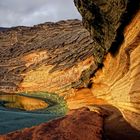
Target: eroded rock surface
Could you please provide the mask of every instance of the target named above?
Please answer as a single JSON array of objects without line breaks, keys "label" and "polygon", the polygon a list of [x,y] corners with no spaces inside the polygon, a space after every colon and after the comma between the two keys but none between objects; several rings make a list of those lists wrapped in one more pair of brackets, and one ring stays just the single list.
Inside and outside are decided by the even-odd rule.
[{"label": "eroded rock surface", "polygon": [[98,52],[97,55],[100,63],[102,63],[103,58],[104,56],[108,51],[111,47],[116,50],[116,46],[117,48],[119,46],[123,39],[123,32],[124,28],[128,23],[131,20],[132,16],[135,12],[139,8],[140,4],[137,0],[74,0],[75,4],[77,8],[81,14],[83,19],[83,24],[89,31],[94,41],[95,42],[96,42],[98,46],[96,51]]},{"label": "eroded rock surface", "polygon": [[106,100],[109,103],[119,108],[123,114],[124,116],[128,121],[133,126],[140,130],[140,85],[139,87],[140,79],[140,27],[140,12],[138,12],[138,13],[135,17],[130,25],[126,28],[124,36],[125,38],[118,53],[115,56],[110,53],[107,55],[105,60],[103,69],[98,71],[93,79],[93,82],[92,93],[98,98]]},{"label": "eroded rock surface", "polygon": [[[98,70],[92,80],[93,84],[91,89],[93,94],[97,99],[101,99],[105,100],[109,104],[111,104],[121,110],[124,117],[132,126],[140,130],[140,85],[139,87],[140,79],[139,75],[140,71],[140,56],[139,58],[140,50],[140,7],[140,2],[135,0],[109,0],[105,1],[87,0],[75,0],[76,5],[83,17],[83,22],[85,27],[89,30],[94,41],[98,42],[101,58],[102,58],[106,52],[111,48],[110,52],[107,55],[103,63],[103,68]],[[127,26],[129,22],[129,26],[125,27]],[[115,50],[115,52],[111,50]]]},{"label": "eroded rock surface", "polygon": [[87,30],[83,27],[81,22],[78,20],[70,20],[66,21],[62,21],[55,23],[47,23],[39,25],[32,27],[18,27],[12,28],[4,32],[0,32],[0,91],[13,93],[15,92],[38,91],[44,91],[67,94],[71,93],[72,87],[84,87],[88,86],[89,78],[96,68],[96,61],[93,56],[95,51],[94,51],[97,46],[91,38]]},{"label": "eroded rock surface", "polygon": [[[76,5],[83,16],[83,20],[84,26],[91,32],[92,40],[86,29],[84,29],[81,22],[76,20],[63,21],[56,23],[48,23],[31,27],[17,27],[4,32],[0,32],[0,69],[1,67],[0,76],[0,85],[1,91],[13,93],[27,92],[28,93],[41,91],[54,92],[64,97],[67,102],[69,108],[78,108],[84,106],[89,106],[95,104],[110,104],[118,108],[121,112],[126,120],[134,127],[140,131],[140,92],[139,79],[140,61],[139,57],[140,51],[140,11],[138,11],[139,1],[125,0],[75,0]],[[100,64],[104,65],[102,68],[97,70]]]}]

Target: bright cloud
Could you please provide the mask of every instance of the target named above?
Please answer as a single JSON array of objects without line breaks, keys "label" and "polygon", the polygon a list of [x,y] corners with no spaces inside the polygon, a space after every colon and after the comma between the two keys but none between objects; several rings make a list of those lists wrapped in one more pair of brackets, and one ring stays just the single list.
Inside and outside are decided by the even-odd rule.
[{"label": "bright cloud", "polygon": [[9,27],[13,26],[24,25],[29,26],[45,22],[51,21],[55,22],[56,21],[68,19],[81,19],[81,17],[76,8],[74,5],[73,0],[0,0],[0,27]]}]

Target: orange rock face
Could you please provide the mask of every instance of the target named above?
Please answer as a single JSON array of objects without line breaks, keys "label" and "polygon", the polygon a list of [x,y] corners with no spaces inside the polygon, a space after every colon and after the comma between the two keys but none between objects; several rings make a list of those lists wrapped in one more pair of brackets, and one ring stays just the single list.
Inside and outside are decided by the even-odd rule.
[{"label": "orange rock face", "polygon": [[17,131],[6,135],[4,136],[0,136],[0,140],[19,140],[17,139],[24,140],[59,140],[100,140],[102,139],[103,123],[103,118],[98,114],[94,112],[89,111],[87,108],[83,108],[78,110],[72,111],[66,116],[62,118],[46,123],[40,125],[35,127],[29,128],[27,128],[21,131]]},{"label": "orange rock face", "polygon": [[78,90],[73,90],[73,94],[72,94],[68,96],[67,96],[66,100],[67,102],[68,108],[72,109],[76,109],[81,107],[88,106],[90,109],[90,106],[95,105],[107,104],[107,102],[103,99],[96,98],[92,93],[90,89],[86,88],[82,88],[84,89],[78,89],[80,90],[76,89]]},{"label": "orange rock face", "polygon": [[[93,46],[96,45],[90,37],[89,32],[82,26],[82,22],[78,20],[69,20],[67,21],[62,21],[55,23],[46,23],[32,27],[18,27],[12,28],[6,31],[0,32],[0,91],[11,93],[37,91],[53,92],[63,95],[70,94],[73,87],[86,87],[88,83],[91,74],[97,67],[93,56],[94,48]],[[91,69],[91,73],[89,72]]]},{"label": "orange rock face", "polygon": [[[69,108],[73,109],[85,106],[90,106],[94,110],[92,105],[99,104],[97,105],[110,104],[119,109],[124,117],[130,124],[138,130],[140,130],[140,78],[140,12],[135,9],[139,4],[138,0],[108,0],[104,1],[90,0],[74,0],[83,17],[84,26],[91,32],[92,40],[87,30],[83,28],[81,21],[75,20],[62,21],[55,23],[48,23],[39,25],[32,27],[17,27],[0,33],[0,92],[17,93],[28,93],[36,92],[33,96],[43,90],[42,99],[48,93],[55,93],[65,99]],[[36,127],[7,135],[5,138],[11,138],[15,139],[23,134],[24,139],[31,137],[34,139],[41,137],[50,139],[72,139],[76,138],[81,140],[90,139],[99,139],[102,137],[96,137],[95,132],[99,132],[101,129],[95,131],[94,126],[90,127],[81,122],[90,123],[95,116],[86,111],[85,116],[79,110],[71,115]],[[102,68],[99,68],[99,64],[103,64]],[[132,17],[135,11],[137,13]],[[126,18],[130,15],[130,19]],[[88,119],[83,118],[88,116]]]},{"label": "orange rock face", "polygon": [[[98,42],[99,47],[100,57],[105,56],[103,63],[103,67],[96,72],[92,79],[92,86],[91,90],[94,97],[101,99],[110,104],[118,108],[122,113],[125,119],[134,127],[140,131],[140,2],[136,0],[108,0],[104,1],[90,0],[75,0],[76,5],[83,18],[83,22],[84,26],[88,29],[92,36],[93,40]],[[103,54],[107,54],[106,56]]]},{"label": "orange rock face", "polygon": [[118,108],[122,113],[125,119],[134,127],[140,130],[140,77],[140,11],[139,11],[126,29],[124,35],[124,40],[119,50],[115,55],[115,56],[110,53],[106,56],[104,63],[104,67],[96,73],[95,77],[93,79],[93,84],[92,91],[93,95],[97,98],[103,99],[114,106]]}]

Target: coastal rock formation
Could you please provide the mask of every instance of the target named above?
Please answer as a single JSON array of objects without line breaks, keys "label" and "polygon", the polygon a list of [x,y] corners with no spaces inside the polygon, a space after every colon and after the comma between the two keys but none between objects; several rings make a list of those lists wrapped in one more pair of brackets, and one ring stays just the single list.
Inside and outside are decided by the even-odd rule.
[{"label": "coastal rock formation", "polygon": [[93,83],[92,92],[96,98],[104,99],[105,100],[110,104],[111,104],[120,109],[123,114],[123,115],[128,122],[133,126],[140,130],[140,85],[139,87],[140,79],[140,27],[140,11],[134,18],[131,24],[127,27],[125,31],[124,38],[125,38],[118,52],[115,56],[110,53],[106,56],[104,63],[104,67],[96,73],[95,77],[93,79]]},{"label": "coastal rock formation", "polygon": [[[125,119],[134,127],[140,130],[140,85],[139,87],[140,79],[140,55],[139,57],[140,51],[140,12],[138,9],[140,6],[140,2],[136,1],[126,0],[112,0],[104,1],[88,0],[90,1],[82,0],[75,0],[75,3],[83,17],[83,22],[85,27],[89,30],[94,41],[98,42],[101,51],[105,52],[111,47],[110,51],[105,58],[102,69],[98,70],[95,75],[92,79],[92,87],[91,89],[93,94],[97,99],[101,99],[105,100],[109,104],[111,104],[119,109],[122,113]],[[128,23],[130,24],[123,30]],[[105,53],[99,53],[103,56]],[[134,20],[129,20],[132,18]]]},{"label": "coastal rock formation", "polygon": [[51,121],[47,123],[39,124],[41,125],[30,128],[27,128],[21,131],[17,131],[13,133],[10,133],[4,136],[0,136],[0,140],[18,140],[20,137],[20,140],[28,140],[26,139],[35,140],[55,140],[53,139],[60,140],[100,140],[102,139],[103,125],[103,120],[102,116],[97,113],[89,111],[87,108],[83,108],[81,109],[72,111],[66,116],[62,118]]},{"label": "coastal rock formation", "polygon": [[72,87],[87,87],[89,82],[89,77],[94,71],[97,67],[93,56],[96,45],[90,37],[88,31],[84,28],[79,20],[69,20],[67,21],[62,21],[55,23],[46,23],[32,27],[19,27],[11,28],[7,31],[0,32],[0,91],[10,93],[14,93],[34,91],[42,91],[53,92],[67,95],[72,92]]},{"label": "coastal rock formation", "polygon": [[116,49],[122,42],[124,37],[123,36],[123,32],[124,28],[128,23],[131,19],[135,12],[139,8],[140,4],[137,0],[74,0],[75,4],[77,8],[81,14],[83,19],[83,24],[89,31],[95,43],[96,42],[98,45],[96,52],[97,51],[98,52],[99,62],[102,63],[103,58],[105,54],[109,51],[110,48],[116,50]]},{"label": "coastal rock formation", "polygon": [[14,93],[26,95],[34,97],[45,98],[50,96],[45,96],[52,93],[54,93],[62,97],[67,103],[69,109],[75,109],[83,106],[87,106],[93,111],[98,112],[98,110],[94,109],[93,105],[107,105],[109,104],[119,109],[124,117],[130,125],[140,131],[140,85],[139,87],[140,79],[140,11],[139,7],[140,2],[136,0],[75,0],[75,3],[83,18],[83,24],[90,32],[90,33],[83,27],[81,22],[77,20],[62,21],[55,23],[47,23],[31,27],[19,27],[13,28],[0,32],[0,91],[4,93]]}]

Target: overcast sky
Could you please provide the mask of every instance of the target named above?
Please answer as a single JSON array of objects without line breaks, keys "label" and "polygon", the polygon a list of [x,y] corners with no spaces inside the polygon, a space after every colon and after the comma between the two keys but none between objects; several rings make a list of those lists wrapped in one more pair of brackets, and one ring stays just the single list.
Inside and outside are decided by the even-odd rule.
[{"label": "overcast sky", "polygon": [[40,23],[51,21],[57,21],[67,19],[81,19],[81,17],[76,8],[74,5],[73,0],[0,0],[0,27],[8,27],[20,25],[24,25],[29,26],[34,25]]}]

